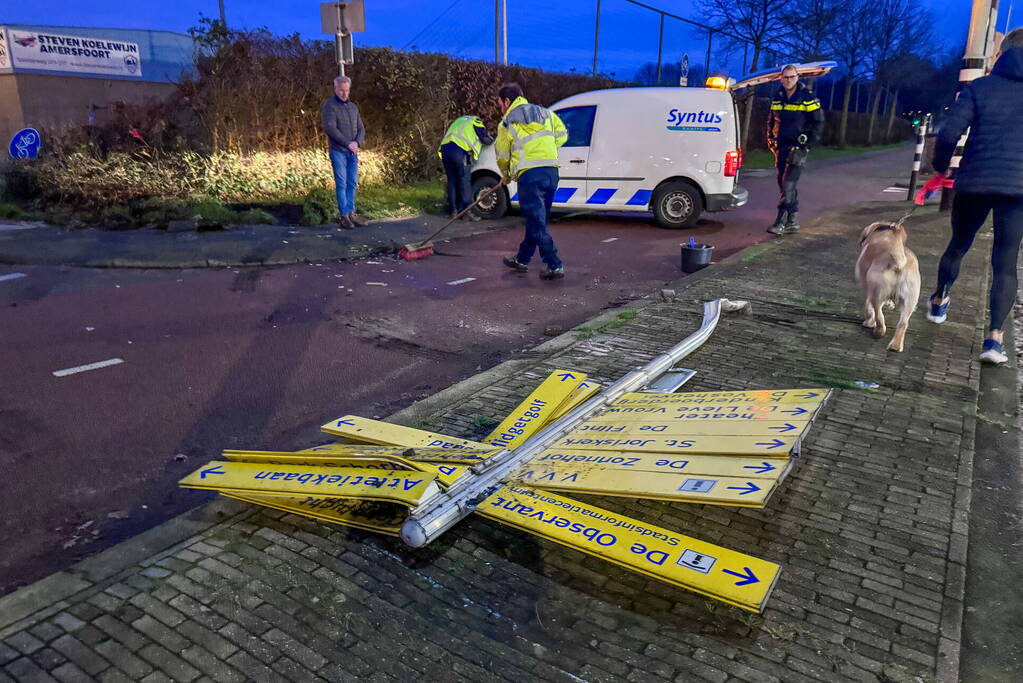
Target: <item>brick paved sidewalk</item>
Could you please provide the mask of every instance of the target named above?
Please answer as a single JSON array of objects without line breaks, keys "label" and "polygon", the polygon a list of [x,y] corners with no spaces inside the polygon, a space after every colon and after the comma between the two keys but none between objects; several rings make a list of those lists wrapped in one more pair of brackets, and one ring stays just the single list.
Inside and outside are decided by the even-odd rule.
[{"label": "brick paved sidewalk", "polygon": [[[878,217],[894,217],[891,203],[859,207],[823,217],[803,234],[766,243],[677,283],[678,295],[635,302],[633,321],[584,340],[561,338],[396,415],[457,436],[480,437],[477,417],[499,418],[555,367],[577,369],[608,383],[686,336],[698,326],[702,300],[723,297],[753,301],[753,314],[726,316],[709,342],[684,362],[700,371],[685,390],[708,391],[803,386],[838,387],[806,443],[798,466],[765,511],[595,497],[601,506],[783,564],[783,573],[763,616],[751,615],[508,528],[471,518],[427,548],[413,551],[399,541],[222,500],[0,600],[0,681],[60,680],[143,681],[479,680],[564,681],[954,681],[958,672],[979,368],[990,236],[981,237],[964,265],[949,323],[929,325],[922,305],[911,323],[904,354],[890,354],[861,327],[853,272],[859,228]],[[947,218],[928,209],[910,221],[910,245],[920,257],[927,294],[945,238]],[[878,382],[877,391],[855,389],[857,379]]]}]

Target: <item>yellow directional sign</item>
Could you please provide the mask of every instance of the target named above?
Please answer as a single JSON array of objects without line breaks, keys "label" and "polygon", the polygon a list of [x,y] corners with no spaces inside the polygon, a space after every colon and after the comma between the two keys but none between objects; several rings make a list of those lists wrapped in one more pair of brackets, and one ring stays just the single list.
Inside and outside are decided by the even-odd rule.
[{"label": "yellow directional sign", "polygon": [[469,468],[451,464],[439,464],[389,456],[379,459],[375,456],[367,457],[358,457],[339,455],[320,455],[305,453],[227,450],[222,453],[229,461],[319,467],[363,468],[380,470],[403,471],[411,470],[435,473],[442,488],[446,488],[465,475]]},{"label": "yellow directional sign", "polygon": [[430,461],[471,464],[483,460],[501,450],[490,446],[486,449],[449,449],[433,447],[430,448],[351,444],[327,444],[295,452],[298,454],[347,456],[385,459],[396,458],[418,461]]},{"label": "yellow directional sign", "polygon": [[787,438],[799,438],[809,429],[810,423],[805,421],[742,420],[740,415],[719,415],[717,419],[648,420],[644,422],[632,421],[608,421],[586,422],[565,436],[570,438],[579,437],[607,437],[622,438],[656,436],[664,438],[677,437],[720,435],[725,436],[783,436]]},{"label": "yellow directional sign", "polygon": [[510,449],[514,448],[522,443],[549,421],[558,409],[586,379],[586,374],[561,370],[555,370],[486,437],[485,441],[493,446]]},{"label": "yellow directional sign", "polygon": [[775,488],[775,480],[726,477],[691,476],[656,472],[613,470],[574,470],[565,467],[547,468],[528,463],[510,477],[512,481],[531,486],[540,486],[549,490],[648,499],[761,508]]},{"label": "yellow directional sign", "polygon": [[587,379],[579,384],[579,385],[569,396],[554,412],[544,424],[544,427],[555,421],[600,391],[601,385],[593,380]]},{"label": "yellow directional sign", "polygon": [[819,410],[820,404],[691,404],[667,404],[624,405],[616,405],[605,409],[589,420],[595,422],[669,420],[727,420],[752,421],[765,420],[811,422]]},{"label": "yellow directional sign", "polygon": [[813,388],[807,389],[764,390],[756,391],[663,393],[626,393],[613,405],[690,404],[772,404],[779,403],[822,404],[831,393],[830,389]]},{"label": "yellow directional sign", "polygon": [[519,486],[505,486],[484,500],[475,510],[479,514],[655,578],[729,603],[752,612],[761,612],[781,571],[780,565],[689,537],[630,518],[542,491]]},{"label": "yellow directional sign", "polygon": [[364,530],[395,536],[399,534],[400,528],[407,515],[407,508],[393,503],[308,496],[294,496],[251,494],[243,494],[221,491],[221,495],[243,501],[333,523]]},{"label": "yellow directional sign", "polygon": [[307,466],[320,466],[375,469],[382,470],[418,470],[423,469],[412,462],[395,455],[382,454],[370,456],[344,455],[264,451],[226,450],[221,453],[225,458],[232,461],[271,464],[281,464]]},{"label": "yellow directional sign", "polygon": [[564,449],[550,449],[528,461],[530,467],[569,471],[620,470],[631,472],[652,472],[721,477],[735,477],[759,479],[778,479],[786,476],[793,461],[787,458],[751,458],[747,456],[673,454],[675,455],[622,451],[595,451]]},{"label": "yellow directional sign", "polygon": [[347,414],[322,426],[321,430],[327,433],[366,442],[384,445],[412,447],[433,447],[445,449],[479,449],[492,452],[493,447],[483,443],[451,437],[417,429]]},{"label": "yellow directional sign", "polygon": [[799,444],[799,440],[795,438],[763,436],[736,436],[636,437],[625,437],[619,438],[613,435],[602,436],[595,434],[591,436],[573,436],[564,438],[551,446],[555,449],[627,451],[655,453],[752,456],[782,458],[790,456]]},{"label": "yellow directional sign", "polygon": [[225,491],[234,493],[299,494],[341,498],[354,498],[398,503],[412,507],[440,491],[433,473],[382,471],[378,473],[364,468],[342,468],[213,461],[178,482],[181,487]]}]

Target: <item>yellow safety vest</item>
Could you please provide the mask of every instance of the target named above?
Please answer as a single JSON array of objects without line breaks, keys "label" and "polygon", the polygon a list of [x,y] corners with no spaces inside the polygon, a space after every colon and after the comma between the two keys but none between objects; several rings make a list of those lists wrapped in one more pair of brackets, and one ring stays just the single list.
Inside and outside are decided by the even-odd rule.
[{"label": "yellow safety vest", "polygon": [[[477,116],[467,115],[455,119],[448,128],[440,144],[440,148],[450,142],[454,142],[457,146],[467,152],[473,160],[477,159],[482,148],[482,144],[473,127],[478,126],[483,127],[483,121]],[[438,156],[442,155],[439,147]]]},{"label": "yellow safety vest", "polygon": [[558,167],[558,148],[567,142],[568,132],[562,121],[554,112],[529,102],[521,96],[513,101],[499,126],[495,146],[497,164],[504,175],[515,181],[526,170],[541,167]]}]

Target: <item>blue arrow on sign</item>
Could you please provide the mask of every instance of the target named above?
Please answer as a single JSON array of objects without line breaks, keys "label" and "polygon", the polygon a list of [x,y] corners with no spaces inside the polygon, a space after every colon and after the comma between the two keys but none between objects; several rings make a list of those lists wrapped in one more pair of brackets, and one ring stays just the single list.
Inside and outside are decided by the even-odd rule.
[{"label": "blue arrow on sign", "polygon": [[723,572],[740,578],[742,580],[735,583],[734,586],[743,586],[759,582],[759,578],[755,574],[749,567],[743,567],[743,573],[732,571],[728,569],[722,569]]},{"label": "blue arrow on sign", "polygon": [[783,424],[785,425],[779,426],[769,427],[769,429],[782,431],[783,432],[788,432],[796,429],[796,426],[788,423]]},{"label": "blue arrow on sign", "polygon": [[786,445],[786,442],[779,439],[775,439],[771,442],[759,442],[754,445],[761,445],[766,446],[770,449],[780,447]]},{"label": "blue arrow on sign", "polygon": [[809,392],[806,394],[804,394],[798,397],[807,398],[811,398],[819,396],[821,394],[814,392]]},{"label": "blue arrow on sign", "polygon": [[778,468],[767,462],[763,462],[762,465],[750,465],[744,466],[744,469],[754,469],[758,473],[762,474],[776,469]]},{"label": "blue arrow on sign", "polygon": [[790,410],[779,411],[781,412],[795,415],[799,415],[804,414],[810,412],[806,409],[800,408],[797,408]]},{"label": "blue arrow on sign", "polygon": [[563,382],[570,379],[575,379],[574,375],[568,372],[561,374],[557,376],[560,377],[562,381]]},{"label": "blue arrow on sign", "polygon": [[338,420],[336,426],[339,427],[342,425],[349,425],[354,426],[354,422],[346,420]]},{"label": "blue arrow on sign", "polygon": [[218,465],[200,471],[200,478],[205,479],[208,474],[226,474],[226,470],[225,472],[220,465]]},{"label": "blue arrow on sign", "polygon": [[739,495],[745,495],[751,493],[756,492],[762,489],[751,482],[746,482],[746,486],[731,486],[726,488],[730,489],[734,489],[740,491]]}]

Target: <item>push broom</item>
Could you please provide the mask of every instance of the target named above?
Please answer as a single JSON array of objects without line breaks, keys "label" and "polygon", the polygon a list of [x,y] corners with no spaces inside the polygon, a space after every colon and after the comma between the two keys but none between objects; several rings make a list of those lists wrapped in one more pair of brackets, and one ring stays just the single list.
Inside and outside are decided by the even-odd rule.
[{"label": "push broom", "polygon": [[424,240],[417,243],[407,244],[398,251],[398,258],[405,260],[415,260],[428,257],[434,253],[432,240],[456,221],[466,214],[488,196],[506,184],[503,178],[499,183],[484,192],[471,204],[452,218],[440,228]]}]

